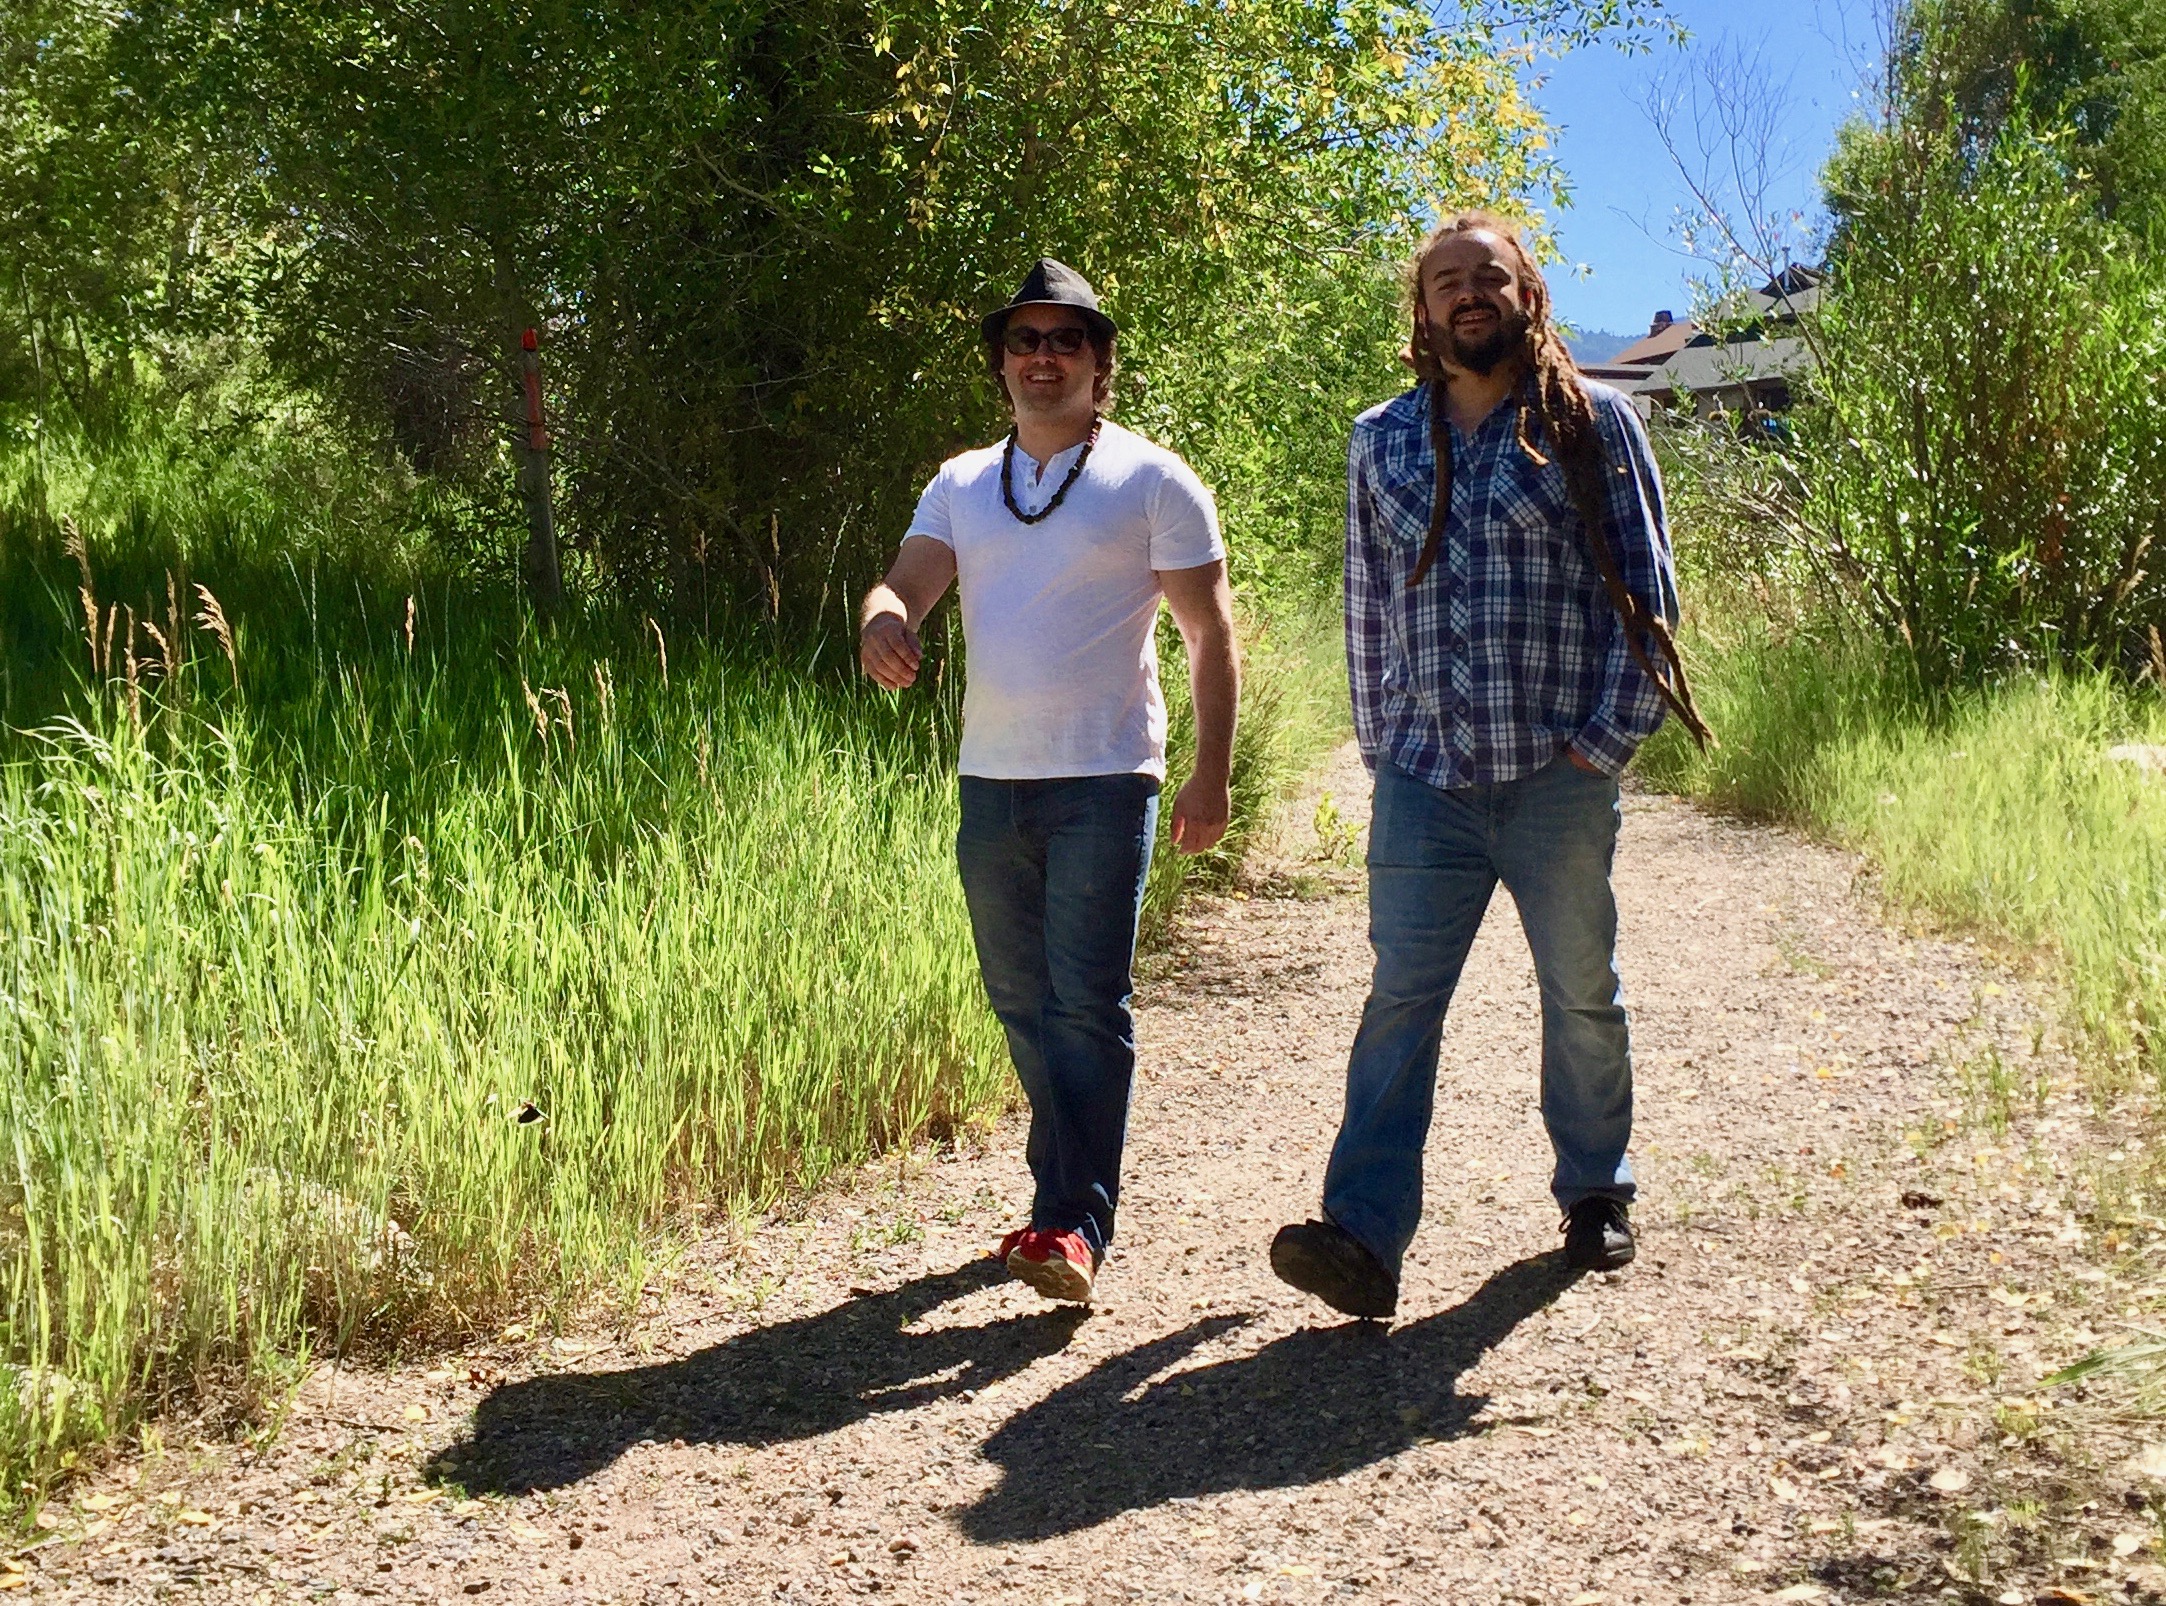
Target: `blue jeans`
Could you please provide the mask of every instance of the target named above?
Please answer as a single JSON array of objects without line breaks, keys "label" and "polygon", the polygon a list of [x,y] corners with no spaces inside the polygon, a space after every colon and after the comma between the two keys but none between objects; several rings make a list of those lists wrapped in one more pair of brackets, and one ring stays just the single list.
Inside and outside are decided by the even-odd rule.
[{"label": "blue jeans", "polygon": [[1137,922],[1156,829],[1159,782],[1149,775],[1125,774],[1044,780],[1008,781],[962,776],[958,860],[983,980],[1031,1108],[1026,1155],[1035,1183],[1031,1226],[1077,1232],[1102,1256],[1112,1239],[1135,1055],[1130,997]]},{"label": "blue jeans", "polygon": [[1578,769],[1561,756],[1534,774],[1510,782],[1442,791],[1379,761],[1368,855],[1374,978],[1349,1063],[1345,1114],[1325,1177],[1325,1213],[1396,1273],[1421,1215],[1423,1147],[1430,1128],[1443,1018],[1494,889],[1500,879],[1515,899],[1534,960],[1542,1006],[1541,1110],[1556,1159],[1551,1190],[1562,1208],[1597,1193],[1630,1202],[1635,1186],[1626,1154],[1632,1119],[1632,1080],[1627,1027],[1615,957],[1616,915],[1610,873],[1620,814],[1616,781]]}]

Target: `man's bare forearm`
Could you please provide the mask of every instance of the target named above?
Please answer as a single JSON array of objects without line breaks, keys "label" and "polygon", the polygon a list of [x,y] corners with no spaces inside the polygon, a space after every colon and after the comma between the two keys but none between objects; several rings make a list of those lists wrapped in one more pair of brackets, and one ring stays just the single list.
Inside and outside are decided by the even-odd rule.
[{"label": "man's bare forearm", "polygon": [[1238,657],[1230,620],[1220,628],[1209,628],[1188,644],[1196,735],[1195,774],[1222,784],[1229,779],[1238,710],[1240,674]]},{"label": "man's bare forearm", "polygon": [[914,684],[923,653],[918,631],[956,576],[952,550],[938,541],[916,535],[907,538],[886,576],[868,591],[860,611],[860,664],[868,676],[888,690],[899,690]]},{"label": "man's bare forearm", "polygon": [[1160,584],[1181,633],[1188,658],[1196,731],[1194,770],[1173,801],[1172,837],[1176,846],[1189,853],[1206,852],[1221,840],[1230,823],[1230,774],[1239,696],[1239,672],[1231,592],[1222,558],[1200,567],[1159,572]]},{"label": "man's bare forearm", "polygon": [[921,626],[922,620],[914,615],[907,601],[889,584],[884,580],[872,586],[863,600],[860,613],[860,630],[870,624],[875,618],[885,615],[899,616],[908,627],[914,630]]},{"label": "man's bare forearm", "polygon": [[1160,572],[1161,586],[1182,635],[1189,662],[1192,697],[1196,716],[1195,776],[1210,784],[1223,787],[1229,778],[1238,707],[1239,673],[1232,595],[1223,559],[1197,568]]}]

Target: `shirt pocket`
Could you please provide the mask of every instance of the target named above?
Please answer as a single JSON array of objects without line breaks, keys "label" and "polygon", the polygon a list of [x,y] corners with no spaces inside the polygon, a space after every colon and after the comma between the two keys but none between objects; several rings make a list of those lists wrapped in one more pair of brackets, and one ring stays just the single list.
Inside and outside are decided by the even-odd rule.
[{"label": "shirt pocket", "polygon": [[1424,466],[1382,472],[1373,480],[1372,501],[1378,515],[1378,544],[1392,553],[1406,555],[1409,562],[1426,540],[1434,494],[1434,473]]},{"label": "shirt pocket", "polygon": [[1491,546],[1490,559],[1538,589],[1584,590],[1599,583],[1586,551],[1583,524],[1571,502],[1562,470],[1553,462],[1544,468],[1524,461],[1495,478],[1484,501],[1483,518]]}]

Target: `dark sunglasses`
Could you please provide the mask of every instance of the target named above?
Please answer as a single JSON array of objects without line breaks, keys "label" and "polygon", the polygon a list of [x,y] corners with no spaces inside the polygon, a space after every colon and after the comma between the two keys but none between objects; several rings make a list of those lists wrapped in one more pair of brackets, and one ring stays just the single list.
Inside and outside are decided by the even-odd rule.
[{"label": "dark sunglasses", "polygon": [[1048,351],[1057,356],[1072,356],[1082,350],[1089,338],[1086,329],[1070,324],[1044,332],[1032,326],[1011,325],[1003,332],[1003,344],[1007,352],[1021,356],[1036,354],[1042,344]]}]

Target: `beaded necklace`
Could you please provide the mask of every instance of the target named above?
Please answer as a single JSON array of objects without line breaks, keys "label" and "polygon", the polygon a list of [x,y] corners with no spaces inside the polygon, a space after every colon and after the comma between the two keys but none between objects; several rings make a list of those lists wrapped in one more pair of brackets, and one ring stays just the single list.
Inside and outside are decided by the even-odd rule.
[{"label": "beaded necklace", "polygon": [[1018,504],[1012,491],[1012,462],[1017,440],[1017,432],[1012,427],[1003,449],[1001,488],[1006,509],[1019,521],[1027,525],[1035,525],[1050,516],[1061,504],[1083,471],[1099,436],[1103,418],[1094,413],[1092,428],[1077,458],[1054,495],[1044,508],[1033,514],[1026,514]]}]

